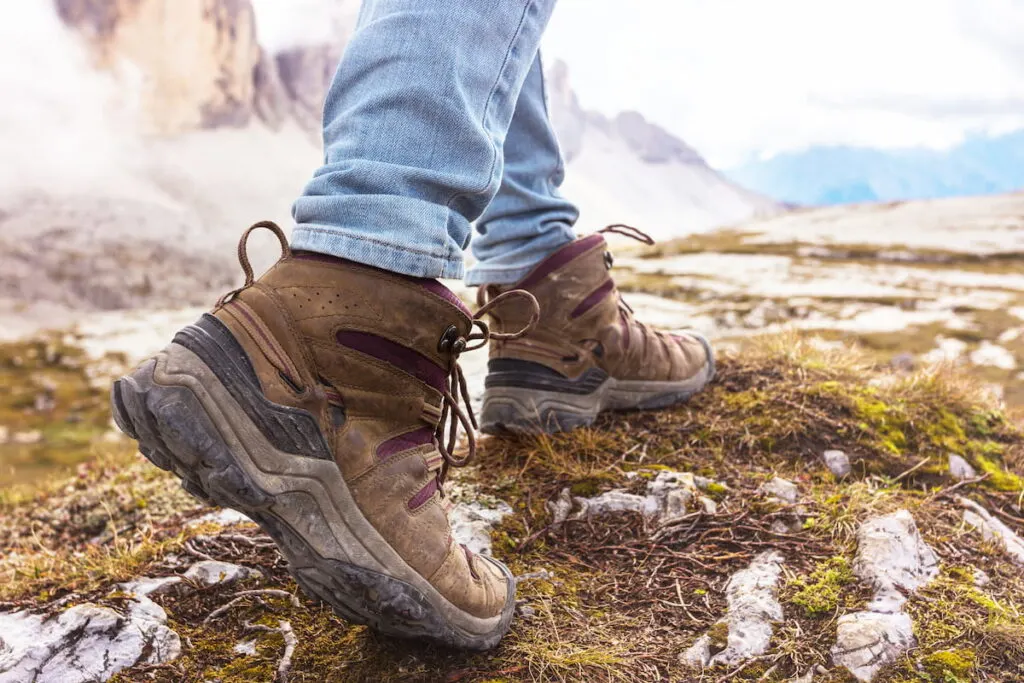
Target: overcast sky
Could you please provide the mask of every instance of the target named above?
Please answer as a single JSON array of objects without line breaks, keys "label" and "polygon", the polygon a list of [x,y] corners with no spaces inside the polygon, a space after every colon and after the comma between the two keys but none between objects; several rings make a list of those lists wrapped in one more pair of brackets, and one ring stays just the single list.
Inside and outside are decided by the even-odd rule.
[{"label": "overcast sky", "polygon": [[571,79],[585,106],[609,112],[625,107],[638,109],[684,138],[717,165],[728,166],[749,156],[819,144],[856,144],[874,146],[949,146],[969,131],[1003,131],[1024,126],[1024,0],[561,0],[545,38],[548,55],[569,62]]},{"label": "overcast sky", "polygon": [[[549,58],[563,58],[570,66],[571,80],[585,106],[609,113],[635,108],[682,137],[718,166],[730,166],[750,157],[819,144],[854,144],[872,146],[950,146],[969,132],[997,132],[1024,127],[1024,0],[560,0],[543,46]],[[355,0],[253,0],[262,16],[261,31],[268,40],[308,39],[330,25],[321,20],[310,23],[317,6],[353,11]]]}]

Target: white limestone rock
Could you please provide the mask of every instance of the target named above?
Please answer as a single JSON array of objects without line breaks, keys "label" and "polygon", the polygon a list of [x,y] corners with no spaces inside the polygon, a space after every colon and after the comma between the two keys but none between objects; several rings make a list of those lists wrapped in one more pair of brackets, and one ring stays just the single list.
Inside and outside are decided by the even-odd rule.
[{"label": "white limestone rock", "polygon": [[800,496],[798,487],[791,481],[779,477],[775,477],[761,487],[761,491],[766,494],[787,503],[796,503]]},{"label": "white limestone rock", "polygon": [[596,517],[625,512],[636,512],[649,519],[658,515],[660,508],[659,501],[652,496],[642,496],[619,490],[612,490],[591,498],[577,497],[573,499],[579,510],[573,517],[578,518]]},{"label": "white limestone rock", "polygon": [[747,568],[736,573],[730,580],[726,588],[727,612],[724,620],[728,627],[727,645],[722,651],[712,654],[710,636],[705,634],[680,656],[681,662],[694,668],[721,665],[734,665],[763,654],[768,650],[773,632],[773,622],[783,619],[783,609],[777,598],[783,558],[778,552],[771,551],[757,555]]},{"label": "white limestone rock", "polygon": [[29,431],[15,432],[10,440],[15,444],[24,445],[31,445],[39,443],[42,441],[42,432],[39,430],[31,430]]},{"label": "white limestone rock", "polygon": [[938,556],[922,539],[911,514],[905,509],[893,513],[868,519],[858,529],[858,553],[854,563],[854,572],[859,578],[870,583],[875,590],[875,596],[864,611],[843,615],[837,623],[837,641],[831,650],[835,665],[845,667],[860,681],[871,681],[880,669],[893,662],[915,644],[912,620],[902,610],[907,598],[938,575]]},{"label": "white limestone rock", "polygon": [[983,340],[977,349],[970,354],[970,360],[972,364],[976,365],[993,367],[1005,370],[1012,370],[1016,368],[1016,361],[1014,356],[1009,350],[1002,346],[992,343],[987,340]]},{"label": "white limestone rock", "polygon": [[976,478],[977,474],[976,470],[962,457],[956,454],[950,454],[948,462],[949,472],[954,479],[961,481]]},{"label": "white limestone rock", "polygon": [[922,356],[922,360],[928,364],[953,363],[959,360],[967,349],[969,345],[962,340],[952,337],[939,336],[936,339],[938,346]]},{"label": "white limestone rock", "polygon": [[548,502],[547,507],[553,518],[552,523],[556,527],[568,520],[584,519],[628,512],[639,513],[649,526],[662,526],[682,516],[697,511],[713,515],[718,509],[717,503],[702,492],[712,484],[711,480],[688,473],[663,470],[647,483],[646,495],[638,495],[619,489],[612,490],[590,498],[571,495],[569,488],[562,489],[557,499]]},{"label": "white limestone rock", "polygon": [[974,585],[977,587],[982,588],[987,586],[991,583],[991,579],[987,573],[975,567],[972,573]]},{"label": "white limestone rock", "polygon": [[1003,522],[989,513],[986,509],[977,503],[968,499],[960,497],[958,501],[964,508],[963,519],[969,525],[980,531],[985,540],[994,542],[1001,546],[1014,560],[1017,564],[1024,565],[1024,540]]},{"label": "white limestone rock", "polygon": [[183,579],[179,576],[168,576],[157,578],[144,577],[125,583],[119,584],[117,588],[121,592],[138,597],[147,597],[151,595],[157,595],[165,593],[171,588],[183,584]]},{"label": "white limestone rock", "polygon": [[570,492],[570,489],[567,487],[562,489],[554,500],[550,500],[546,502],[545,506],[552,519],[552,526],[557,528],[567,521],[573,509],[573,499]]},{"label": "white limestone rock", "polygon": [[242,524],[253,524],[250,518],[241,512],[228,508],[222,508],[208,513],[188,522],[185,527],[192,528],[207,523],[212,523],[222,526],[230,526]]},{"label": "white limestone rock", "polygon": [[166,626],[167,616],[161,607],[144,596],[140,596],[130,601],[123,612],[91,604],[77,605],[51,617],[20,612],[0,614],[0,683],[89,683],[106,680],[126,668],[140,664],[162,664],[180,656],[181,646],[179,636]]},{"label": "white limestone rock", "polygon": [[484,505],[478,501],[458,503],[449,511],[449,519],[456,542],[463,544],[471,551],[477,554],[490,555],[492,551],[491,531],[497,525],[508,515],[512,514],[513,510],[506,502],[498,500],[493,506]]},{"label": "white limestone rock", "polygon": [[890,514],[865,520],[858,531],[858,553],[853,566],[855,574],[860,578],[871,583],[876,591],[875,599],[869,606],[869,610],[890,613],[898,611],[905,601],[904,594],[913,592],[933,579],[938,575],[938,558],[932,549],[921,538],[911,514],[906,510],[899,510]]},{"label": "white limestone rock", "polygon": [[851,467],[849,459],[845,452],[838,450],[828,450],[823,453],[822,458],[826,465],[836,478],[841,479],[849,475],[851,471]]},{"label": "white limestone rock", "polygon": [[866,683],[872,681],[879,670],[893,662],[915,643],[911,618],[904,613],[889,614],[870,611],[865,611],[841,616],[837,625],[837,641],[832,650],[833,660],[837,666],[843,666],[858,680]]},{"label": "white limestone rock", "polygon": [[214,560],[203,560],[192,565],[184,574],[184,578],[200,586],[208,587],[221,584],[230,584],[241,580],[263,576],[259,571],[238,565]]},{"label": "white limestone rock", "polygon": [[793,534],[801,532],[804,527],[804,523],[800,514],[788,514],[784,516],[774,519],[770,527],[771,531],[778,534]]},{"label": "white limestone rock", "polygon": [[708,634],[704,634],[697,639],[687,650],[680,654],[680,663],[692,669],[702,669],[708,666],[712,657],[711,646],[711,638]]}]

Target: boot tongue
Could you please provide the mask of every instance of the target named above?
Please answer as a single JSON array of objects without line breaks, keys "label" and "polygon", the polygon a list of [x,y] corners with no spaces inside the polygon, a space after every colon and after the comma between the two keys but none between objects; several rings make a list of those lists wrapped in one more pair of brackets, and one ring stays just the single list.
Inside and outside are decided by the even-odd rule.
[{"label": "boot tongue", "polygon": [[530,290],[552,273],[562,268],[576,259],[594,250],[599,250],[602,254],[607,245],[606,241],[602,235],[595,234],[576,240],[566,245],[543,260],[522,280],[517,284],[508,288]]}]

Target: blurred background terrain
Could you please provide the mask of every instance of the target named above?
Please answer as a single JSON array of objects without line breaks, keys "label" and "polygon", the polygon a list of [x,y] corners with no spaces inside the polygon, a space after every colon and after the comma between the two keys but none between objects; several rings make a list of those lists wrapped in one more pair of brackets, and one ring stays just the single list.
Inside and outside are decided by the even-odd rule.
[{"label": "blurred background terrain", "polygon": [[[596,427],[541,439],[485,439],[476,465],[452,474],[453,536],[505,561],[520,578],[518,619],[492,654],[451,653],[395,642],[344,621],[298,591],[273,543],[241,515],[206,508],[142,458],[112,424],[108,403],[110,380],[155,351],[242,279],[234,247],[243,228],[269,218],[290,229],[290,205],[321,160],[320,123],[323,96],[357,18],[358,0],[6,0],[0,9],[0,683],[28,681],[450,681],[789,681],[805,683],[1018,681],[1024,678],[1024,220],[1024,7],[1018,0],[923,0],[787,0],[779,4],[750,0],[561,0],[544,43],[549,106],[568,165],[564,192],[581,206],[580,233],[625,221],[658,239],[651,248],[616,242],[615,278],[639,318],[664,328],[695,327],[712,337],[720,356],[718,379],[690,404],[672,410],[602,417]],[[487,355],[462,356],[473,400],[480,401]],[[258,269],[277,257],[273,239],[253,238]],[[448,282],[468,302],[474,292]]]},{"label": "blurred background terrain", "polygon": [[[4,60],[0,77],[6,100],[0,117],[0,304],[4,339],[26,339],[46,329],[77,330],[97,356],[113,350],[137,359],[159,345],[169,331],[238,280],[233,246],[241,228],[262,217],[290,226],[289,207],[320,159],[320,114],[324,93],[355,21],[359,2],[307,0],[295,6],[267,0],[50,0],[0,8],[0,46],[18,60]],[[857,343],[904,370],[938,361],[963,365],[1012,408],[1024,404],[1024,216],[1022,131],[968,132],[962,141],[940,148],[899,148],[813,143],[772,155],[737,152],[721,140],[721,131],[694,126],[729,171],[714,169],[661,112],[666,127],[631,109],[628,100],[607,104],[607,90],[628,90],[608,67],[608,88],[589,88],[602,110],[588,109],[574,88],[574,71],[561,57],[577,61],[584,84],[595,77],[570,23],[581,21],[580,6],[565,2],[552,25],[547,66],[550,108],[569,167],[564,192],[582,206],[581,231],[624,220],[658,238],[658,247],[619,258],[619,280],[641,311],[663,327],[695,326],[722,342],[789,327],[824,344]],[[664,56],[645,75],[669,101],[676,89],[661,78]],[[753,110],[736,134],[749,137],[760,120]],[[596,3],[590,20],[599,29],[609,6]],[[265,265],[274,257],[270,241],[256,245]],[[13,434],[24,419],[8,415],[0,421]],[[770,101],[762,125],[772,126]],[[0,459],[0,469],[12,467],[13,457]]]}]

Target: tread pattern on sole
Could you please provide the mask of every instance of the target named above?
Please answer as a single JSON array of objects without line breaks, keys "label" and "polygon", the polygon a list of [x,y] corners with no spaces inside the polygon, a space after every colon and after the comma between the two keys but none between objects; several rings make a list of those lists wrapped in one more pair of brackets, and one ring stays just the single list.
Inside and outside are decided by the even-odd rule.
[{"label": "tread pattern on sole", "polygon": [[238,404],[272,444],[279,450],[297,455],[325,460],[333,460],[333,455],[313,416],[305,410],[273,403],[263,395],[256,373],[244,349],[220,320],[207,313],[194,324],[184,328],[176,334],[173,341],[195,353],[208,367],[215,370],[222,383]]},{"label": "tread pattern on sole", "polygon": [[[454,648],[482,650],[493,648],[508,630],[514,611],[514,589],[510,591],[500,622],[491,633],[476,637],[451,627],[418,588],[391,576],[320,555],[290,525],[273,512],[274,497],[255,484],[235,458],[194,393],[188,387],[159,385],[152,378],[156,360],[150,360],[131,374],[116,381],[112,388],[112,405],[115,421],[122,431],[138,441],[140,450],[154,465],[177,475],[187,491],[206,503],[233,508],[251,517],[276,543],[288,561],[290,571],[306,594],[331,606],[343,619],[367,625],[385,634],[398,637],[424,639]],[[486,557],[505,574],[512,588],[516,583],[510,571],[501,563]]]}]

